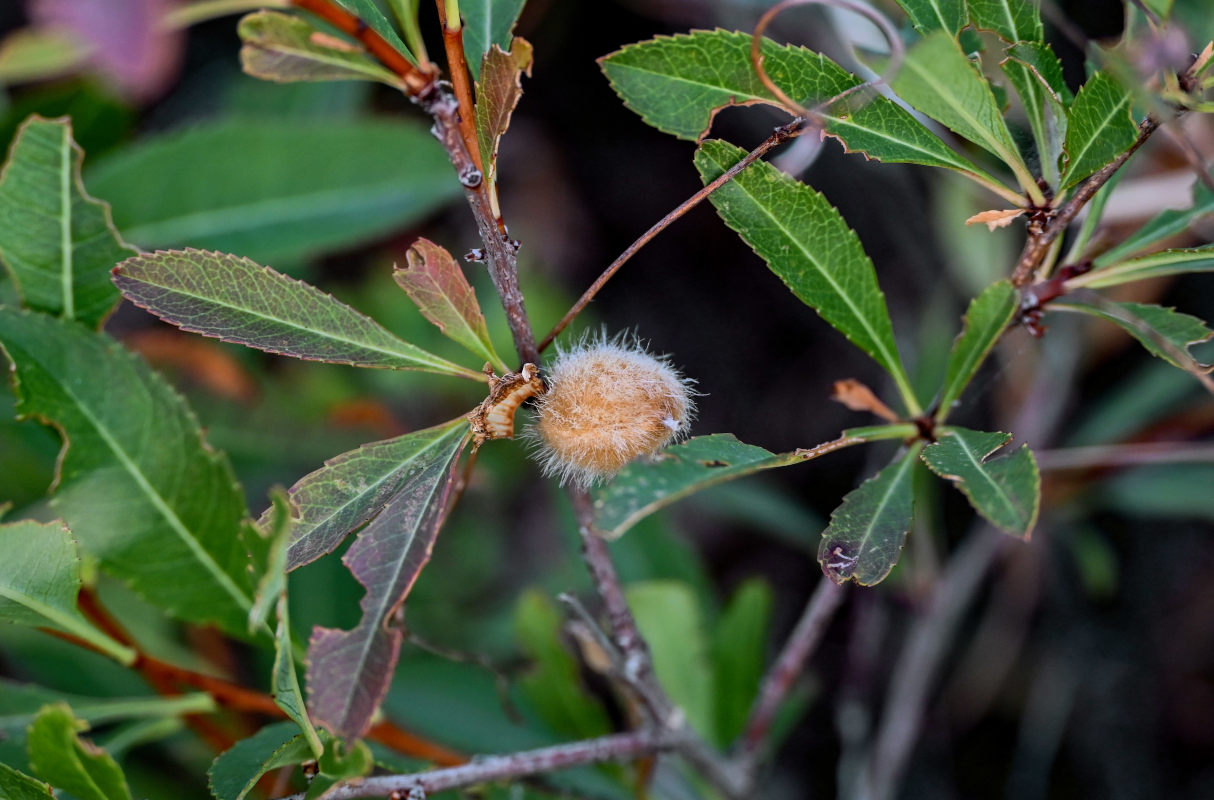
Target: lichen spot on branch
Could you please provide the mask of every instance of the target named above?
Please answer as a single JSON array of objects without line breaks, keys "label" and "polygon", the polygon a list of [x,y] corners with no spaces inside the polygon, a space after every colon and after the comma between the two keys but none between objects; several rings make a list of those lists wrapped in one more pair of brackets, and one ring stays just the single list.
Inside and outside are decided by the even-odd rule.
[{"label": "lichen spot on branch", "polygon": [[683,377],[665,358],[649,354],[634,337],[599,337],[583,340],[568,351],[561,350],[547,372],[548,391],[537,401],[536,421],[527,432],[535,446],[534,453],[545,474],[585,488],[608,479],[635,458],[652,455],[685,435],[695,410],[691,380]]},{"label": "lichen spot on branch", "polygon": [[535,364],[527,363],[517,373],[511,372],[499,377],[495,376],[490,367],[486,366],[486,372],[489,378],[490,392],[486,399],[468,416],[477,448],[489,439],[509,439],[514,437],[514,417],[520,405],[528,399],[544,393],[545,387]]}]

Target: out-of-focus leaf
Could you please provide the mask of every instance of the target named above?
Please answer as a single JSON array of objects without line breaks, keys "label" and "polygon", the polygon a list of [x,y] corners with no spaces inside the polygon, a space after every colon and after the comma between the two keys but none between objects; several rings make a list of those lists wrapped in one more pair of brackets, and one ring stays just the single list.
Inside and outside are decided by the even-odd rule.
[{"label": "out-of-focus leaf", "polygon": [[162,20],[174,7],[172,0],[126,0],[120,4],[105,0],[32,0],[28,5],[31,20],[40,28],[68,31],[88,46],[89,60],[117,84],[125,94],[141,100],[151,99],[163,91],[176,77],[182,54],[183,32],[162,25]]},{"label": "out-of-focus leaf", "polygon": [[940,428],[939,439],[925,448],[921,458],[938,475],[953,482],[966,496],[975,510],[994,525],[1007,533],[1027,539],[1036,520],[1040,498],[1040,478],[1035,458],[1027,445],[1006,456],[988,460],[989,456],[1012,439],[1012,434],[980,432],[956,427]]},{"label": "out-of-focus leaf", "polygon": [[276,704],[297,724],[310,748],[314,757],[319,758],[323,751],[323,745],[318,733],[307,716],[306,706],[296,670],[292,638],[290,634],[290,625],[287,599],[285,593],[279,597],[278,608],[278,618],[275,641],[275,656],[273,670],[273,692]]},{"label": "out-of-focus leaf", "polygon": [[1046,44],[1031,42],[1020,42],[1008,49],[1009,57],[999,64],[1019,96],[1035,140],[1043,177],[1050,186],[1057,186],[1060,179],[1059,171],[1068,122],[1067,104],[1071,95],[1062,82],[1061,64]]},{"label": "out-of-focus leaf", "polygon": [[964,0],[896,0],[905,12],[915,28],[921,35],[926,35],[936,30],[943,30],[955,36],[966,23],[965,13],[966,9]]},{"label": "out-of-focus leaf", "polygon": [[81,585],[79,556],[70,533],[61,523],[40,524],[32,521],[22,521],[0,525],[0,620],[25,625],[51,628],[72,634],[123,664],[132,664],[136,654],[95,628],[77,609],[76,600]]},{"label": "out-of-focus leaf", "polygon": [[1060,188],[1068,188],[1100,169],[1133,144],[1139,132],[1131,114],[1133,95],[1104,72],[1098,72],[1080,89],[1071,107],[1065,145],[1067,164]]},{"label": "out-of-focus leaf", "polygon": [[1008,42],[1041,42],[1045,36],[1039,11],[1035,4],[1026,0],[966,0],[970,18],[978,29],[993,31]]},{"label": "out-of-focus leaf", "polygon": [[424,238],[419,238],[406,252],[406,267],[396,267],[393,276],[429,321],[438,327],[450,338],[504,372],[509,370],[493,349],[486,323],[475,293],[455,259],[446,249]]},{"label": "out-of-focus leaf", "polygon": [[482,75],[476,86],[475,117],[479,147],[484,168],[484,178],[491,184],[496,184],[498,150],[501,137],[509,127],[511,115],[522,95],[521,78],[524,73],[530,76],[532,60],[532,46],[521,37],[514,39],[509,52],[503,52],[502,48],[494,44],[485,55]]},{"label": "out-of-focus leaf", "polygon": [[1070,295],[1051,303],[1050,308],[1080,312],[1101,318],[1118,325],[1135,338],[1152,354],[1188,371],[1207,372],[1214,368],[1196,361],[1188,351],[1192,345],[1209,340],[1214,334],[1201,319],[1164,306],[1126,302],[1119,303],[1109,302],[1094,306]]},{"label": "out-of-focus leaf", "polygon": [[353,13],[378,33],[390,44],[412,62],[416,63],[414,56],[398,35],[394,26],[384,14],[374,0],[336,0],[337,3]]},{"label": "out-of-focus leaf", "polygon": [[736,590],[718,621],[713,638],[713,692],[716,722],[717,744],[725,749],[743,731],[752,704],[757,695],[767,661],[766,654],[774,599],[770,586],[762,579],[749,579]]},{"label": "out-of-focus leaf", "polygon": [[611,731],[611,724],[600,702],[586,692],[580,682],[578,663],[562,644],[560,636],[562,618],[560,612],[543,593],[534,590],[523,593],[515,607],[514,631],[522,649],[532,663],[518,683],[541,718],[559,733],[572,739],[591,738]]},{"label": "out-of-focus leaf", "polygon": [[[890,373],[912,414],[919,410],[899,355],[888,311],[871,262],[856,236],[833,206],[821,194],[761,160],[746,168],[732,181],[719,188],[710,199],[727,225],[739,233],[798,297]],[[704,183],[713,180],[746,156],[743,150],[720,140],[705,141],[694,158]]]},{"label": "out-of-focus leaf", "polygon": [[642,634],[649,643],[652,652],[655,673],[675,704],[685,712],[690,723],[700,734],[711,740],[716,740],[711,663],[703,616],[694,591],[684,583],[672,581],[651,581],[631,584],[625,588],[625,594]]},{"label": "out-of-focus leaf", "polygon": [[1214,270],[1214,245],[1194,248],[1165,250],[1115,263],[1076,277],[1067,281],[1068,288],[1086,287],[1091,288],[1101,288],[1144,279],[1191,272],[1206,272]]},{"label": "out-of-focus leaf", "polygon": [[248,15],[239,22],[238,31],[243,44],[240,54],[242,67],[247,74],[258,78],[283,83],[299,81],[373,80],[401,89],[402,84],[396,75],[369,57],[361,47],[322,33],[305,18],[272,11],[260,11]]},{"label": "out-of-focus leaf", "polygon": [[263,263],[286,261],[346,247],[402,228],[441,207],[461,191],[443,151],[425,127],[419,123],[370,120],[309,120],[306,126],[292,120],[225,120],[147,139],[93,166],[87,175],[91,190],[114,205],[114,221],[127,239],[145,249],[190,246],[240,254]]},{"label": "out-of-focus leaf", "polygon": [[0,795],[9,800],[46,800],[53,797],[51,787],[0,762]]},{"label": "out-of-focus leaf", "polygon": [[113,281],[128,299],[181,329],[278,354],[308,360],[390,369],[411,369],[484,379],[481,373],[448,362],[396,337],[373,320],[310,285],[264,267],[248,259],[227,254],[189,249],[178,251],[160,251],[127,259],[113,269]]},{"label": "out-of-focus leaf", "polygon": [[375,765],[374,756],[365,741],[356,741],[348,746],[341,740],[329,739],[322,754],[318,760],[319,773],[312,778],[306,794],[307,800],[322,800],[329,789],[339,782],[351,780],[369,775]]},{"label": "out-of-focus leaf", "polygon": [[714,434],[706,436],[693,437],[684,443],[668,448],[651,460],[641,460],[628,465],[606,486],[594,491],[595,525],[607,538],[617,538],[642,519],[663,507],[691,494],[716,484],[763,470],[795,463],[801,459],[791,455],[778,455],[756,446],[744,444],[731,434]]},{"label": "out-of-focus leaf", "polygon": [[[348,534],[381,513],[419,473],[428,474],[436,462],[445,460],[447,451],[468,431],[467,420],[459,420],[379,442],[370,443],[326,461],[324,466],[302,478],[290,489],[291,499],[299,515],[292,523],[291,542],[287,556],[287,570],[293,570],[335,550]],[[270,517],[262,516],[263,527]]]},{"label": "out-of-focus leaf", "polygon": [[6,738],[23,736],[39,710],[48,705],[65,704],[71,707],[73,714],[93,726],[126,720],[154,719],[179,716],[189,713],[208,713],[217,709],[214,700],[207,694],[197,693],[171,697],[148,696],[138,697],[91,697],[55,691],[38,686],[0,679],[0,730]]},{"label": "out-of-focus leaf", "polygon": [[78,736],[79,731],[87,730],[87,725],[77,720],[68,706],[64,704],[48,706],[36,715],[30,727],[28,737],[28,748],[31,770],[41,779],[81,800],[132,800],[124,773],[109,755]]},{"label": "out-of-focus leaf", "polygon": [[1155,465],[1137,468],[1117,474],[1101,484],[1091,493],[1091,501],[1102,508],[1115,510],[1132,517],[1155,517],[1175,519],[1191,518],[1214,522],[1214,496],[1209,487],[1214,485],[1214,464],[1186,464],[1182,465]]},{"label": "out-of-focus leaf", "polygon": [[[1099,255],[1095,260],[1096,267],[1104,267],[1121,261],[1141,251],[1162,240],[1186,231],[1192,223],[1206,216],[1214,213],[1214,191],[1200,181],[1195,181],[1193,191],[1193,201],[1190,207],[1183,209],[1168,209],[1161,212],[1146,223],[1133,234],[1114,247]],[[1184,252],[1182,251],[1163,251],[1167,252]]]},{"label": "out-of-focus leaf", "polygon": [[874,476],[846,495],[841,504],[832,513],[830,525],[823,533],[818,552],[818,559],[827,577],[841,584],[850,579],[861,585],[873,585],[884,579],[898,561],[913,515],[913,471],[922,443],[915,443]]},{"label": "out-of-focus leaf", "polygon": [[264,567],[264,543],[245,521],[245,502],[225,457],[206,446],[196,419],[180,397],[139,359],[104,335],[40,314],[0,308],[0,343],[14,366],[19,415],[52,423],[64,433],[64,450],[59,461],[59,489],[53,503],[85,550],[153,604],[186,621],[214,622],[237,636],[245,633],[252,596],[252,580]]},{"label": "out-of-focus leaf", "polygon": [[953,36],[943,32],[934,32],[909,51],[901,68],[891,84],[896,93],[916,109],[940,122],[961,136],[991,152],[1015,170],[1026,170],[989,84],[964,54]]},{"label": "out-of-focus leaf", "polygon": [[253,790],[261,776],[273,769],[298,764],[312,757],[311,751],[305,738],[293,722],[281,722],[267,725],[251,737],[241,740],[215,759],[208,772],[210,789],[216,800],[241,800]]},{"label": "out-of-focus leaf", "polygon": [[25,28],[10,32],[0,43],[0,85],[57,77],[80,66],[88,56],[87,46],[74,37],[62,31]]},{"label": "out-of-focus leaf", "polygon": [[463,21],[463,41],[469,69],[475,82],[481,80],[482,59],[489,52],[492,45],[496,44],[504,51],[510,50],[513,29],[526,0],[461,0],[459,7]]},{"label": "out-of-focus leaf", "polygon": [[92,327],[98,326],[119,299],[107,273],[117,261],[135,253],[119,239],[109,219],[109,207],[86,194],[79,173],[84,154],[72,139],[70,120],[47,120],[33,115],[20,127],[0,181],[0,257],[11,272],[25,306],[75,320]]},{"label": "out-of-focus leaf", "polygon": [[963,330],[955,341],[948,361],[944,386],[941,392],[937,420],[942,422],[951,411],[953,406],[1016,312],[1018,296],[1016,291],[1008,281],[1000,281],[990,286],[972,301],[964,317]]},{"label": "out-of-focus leaf", "polygon": [[315,627],[309,648],[308,683],[310,716],[346,740],[363,735],[389,687],[403,635],[394,620],[421,570],[428,561],[437,532],[444,519],[459,457],[471,434],[464,419],[445,425],[434,449],[410,466],[394,495],[386,499],[381,511],[368,522],[342,560],[367,591],[360,604],[362,619],[352,631]]}]

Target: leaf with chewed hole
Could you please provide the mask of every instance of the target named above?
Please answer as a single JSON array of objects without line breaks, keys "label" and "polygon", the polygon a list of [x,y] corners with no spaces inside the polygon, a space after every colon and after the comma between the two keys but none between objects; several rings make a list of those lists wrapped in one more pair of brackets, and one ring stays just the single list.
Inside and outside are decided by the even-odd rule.
[{"label": "leaf with chewed hole", "polygon": [[109,206],[86,194],[79,174],[84,153],[74,141],[69,118],[51,120],[32,115],[18,130],[0,180],[0,258],[10,271],[24,306],[78,321],[90,327],[98,327],[120,298],[109,280],[109,269],[117,262],[136,252],[121,240],[111,222]]},{"label": "leaf with chewed hole", "polygon": [[922,443],[916,442],[873,477],[845,496],[840,506],[832,513],[830,526],[823,532],[817,558],[826,576],[840,584],[850,579],[861,585],[874,585],[886,577],[898,561],[913,517],[913,471]]},{"label": "leaf with chewed hole", "polygon": [[375,321],[316,288],[239,256],[188,249],[179,251],[160,251],[127,259],[113,269],[113,281],[129,300],[184,330],[299,359],[377,368],[420,370],[484,380],[480,373],[451,363],[396,337]]},{"label": "leaf with chewed hole", "polygon": [[406,252],[406,267],[396,267],[393,274],[395,281],[403,288],[425,317],[451,339],[493,365],[503,374],[510,370],[493,349],[485,320],[475,293],[454,257],[444,248],[424,238],[419,238]]},{"label": "leaf with chewed hole", "polygon": [[322,32],[307,19],[272,11],[259,11],[246,16],[238,23],[238,32],[243,44],[240,54],[242,68],[251,76],[280,83],[302,81],[362,80],[378,81],[399,89],[404,86],[397,76],[377,63],[359,46]]},{"label": "leaf with chewed hole", "polygon": [[953,482],[979,514],[1004,532],[1023,538],[1028,538],[1037,517],[1040,498],[1040,476],[1035,458],[1026,444],[1009,455],[991,459],[990,455],[1012,440],[1012,434],[997,432],[982,432],[956,427],[938,428],[938,440],[924,448],[922,456],[924,462],[939,476]]},{"label": "leaf with chewed hole", "polygon": [[366,590],[360,604],[362,619],[352,631],[315,627],[309,647],[307,678],[310,716],[346,741],[363,736],[384,697],[395,668],[403,634],[396,615],[429,557],[448,505],[459,457],[471,437],[465,419],[447,425],[437,447],[426,460],[413,464],[404,481],[359,534],[342,560]]}]

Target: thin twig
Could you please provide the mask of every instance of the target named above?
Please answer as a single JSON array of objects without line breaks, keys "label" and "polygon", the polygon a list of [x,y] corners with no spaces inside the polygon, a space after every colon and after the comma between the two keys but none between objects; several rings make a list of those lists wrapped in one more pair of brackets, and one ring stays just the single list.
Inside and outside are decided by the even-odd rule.
[{"label": "thin twig", "polygon": [[746,770],[752,773],[775,717],[803,669],[806,662],[817,646],[844,595],[846,586],[837,584],[829,578],[822,577],[794,630],[785,643],[781,652],[768,670],[739,741],[737,757]]},{"label": "thin twig", "polygon": [[483,173],[485,168],[479,148],[479,142],[476,134],[473,95],[470,77],[463,40],[462,20],[456,15],[448,17],[446,0],[435,0],[443,34],[444,46],[448,62],[448,72],[459,107],[459,124],[461,135],[476,166]]},{"label": "thin twig", "polygon": [[[392,775],[355,779],[331,788],[325,793],[326,800],[347,800],[369,797],[413,797],[501,780],[529,776],[592,763],[630,760],[667,749],[675,743],[675,737],[668,733],[640,730],[549,747],[503,755],[482,757],[464,765],[409,775]],[[300,793],[281,800],[304,800],[306,793]]]},{"label": "thin twig", "polygon": [[652,239],[718,189],[775,147],[799,135],[804,131],[805,118],[797,118],[775,130],[766,140],[717,178],[698,191],[656,223],[634,242],[610,264],[554,327],[539,345],[539,351],[545,350],[562,331],[577,317],[618,270]]}]

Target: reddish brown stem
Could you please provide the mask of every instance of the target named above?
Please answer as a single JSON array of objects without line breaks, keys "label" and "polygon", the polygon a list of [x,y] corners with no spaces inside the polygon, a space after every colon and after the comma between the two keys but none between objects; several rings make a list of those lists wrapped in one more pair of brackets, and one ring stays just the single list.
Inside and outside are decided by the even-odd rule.
[{"label": "reddish brown stem", "polygon": [[436,0],[440,21],[442,25],[444,46],[448,62],[448,71],[453,91],[457,100],[459,109],[459,129],[468,151],[479,171],[484,172],[484,164],[479,149],[479,142],[476,134],[475,123],[473,93],[462,35],[463,31],[460,19],[448,20],[444,0]]},{"label": "reddish brown stem", "polygon": [[420,68],[412,63],[376,31],[368,26],[365,21],[329,0],[292,0],[293,4],[314,14],[361,43],[372,56],[401,79],[409,95],[414,97],[421,96],[434,82],[437,74]]},{"label": "reddish brown stem", "polygon": [[722,186],[775,147],[803,133],[806,120],[799,117],[775,130],[767,139],[737,163],[662,218],[636,240],[610,264],[554,327],[539,345],[540,352],[546,349],[561,332],[575,319],[619,269],[656,236]]}]

